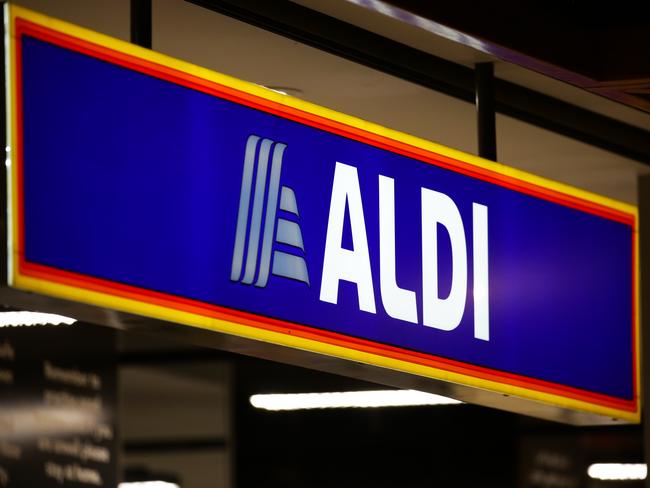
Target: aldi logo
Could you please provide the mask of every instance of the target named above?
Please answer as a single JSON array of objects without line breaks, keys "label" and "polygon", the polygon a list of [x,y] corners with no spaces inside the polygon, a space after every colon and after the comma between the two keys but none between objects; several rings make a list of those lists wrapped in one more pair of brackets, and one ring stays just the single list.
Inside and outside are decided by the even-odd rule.
[{"label": "aldi logo", "polygon": [[[385,313],[391,318],[448,331],[457,329],[465,313],[468,290],[468,256],[465,226],[457,206],[448,195],[421,187],[422,317],[418,313],[416,291],[398,287],[397,282],[394,179],[379,174],[379,259],[380,296]],[[288,145],[251,134],[246,143],[230,281],[265,288],[270,274],[310,284],[295,192],[290,187],[280,185],[283,157]],[[359,310],[377,315],[377,310],[361,185],[356,166],[336,162],[328,217],[319,297],[320,301],[337,305],[340,281],[356,284]],[[489,293],[488,289],[487,206],[473,203],[472,233],[473,237],[473,268],[474,338],[489,341]],[[451,243],[453,272],[450,291],[446,297],[441,297],[438,288],[438,227],[446,229]],[[349,217],[353,249],[343,247],[343,230],[347,212]],[[274,249],[276,243],[282,245],[282,249]]]},{"label": "aldi logo", "polygon": [[[300,227],[298,222],[299,214],[295,193],[288,186],[280,186],[283,155],[288,145],[254,135],[250,135],[247,141],[245,153],[235,240],[231,271],[231,280],[259,287],[266,287],[270,274],[300,281],[309,285],[309,275],[303,255],[305,250]],[[275,242],[284,244],[290,252],[272,248]]]}]

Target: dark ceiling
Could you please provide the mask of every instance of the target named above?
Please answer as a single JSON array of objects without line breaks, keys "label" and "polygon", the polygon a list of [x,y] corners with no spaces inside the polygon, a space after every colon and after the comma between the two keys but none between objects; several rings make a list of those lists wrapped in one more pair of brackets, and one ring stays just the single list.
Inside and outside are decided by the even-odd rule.
[{"label": "dark ceiling", "polygon": [[634,5],[623,2],[600,4],[583,1],[551,2],[423,2],[415,0],[389,0],[392,5],[483,41],[485,51],[498,57],[535,70],[629,105],[650,112],[650,17],[641,14]]}]

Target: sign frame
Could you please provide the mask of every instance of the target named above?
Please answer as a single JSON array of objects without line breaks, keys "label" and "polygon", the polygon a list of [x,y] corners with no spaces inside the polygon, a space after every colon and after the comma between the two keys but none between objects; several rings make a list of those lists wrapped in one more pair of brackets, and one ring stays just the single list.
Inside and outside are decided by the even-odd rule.
[{"label": "sign frame", "polygon": [[[571,411],[631,422],[640,422],[638,230],[638,209],[633,206],[452,149],[297,99],[101,34],[18,7],[7,4],[5,14],[9,24],[5,34],[7,82],[8,173],[9,234],[8,239],[9,285],[14,288],[230,335],[386,369],[391,371],[487,391]],[[22,131],[20,44],[18,39],[24,32],[67,48],[146,74],[288,119],[543,199],[630,225],[633,231],[632,303],[634,398],[628,401],[587,391],[371,342],[284,321],[120,284],[27,262],[23,253],[24,235],[22,188]],[[503,408],[508,409],[508,399],[504,399]]]}]

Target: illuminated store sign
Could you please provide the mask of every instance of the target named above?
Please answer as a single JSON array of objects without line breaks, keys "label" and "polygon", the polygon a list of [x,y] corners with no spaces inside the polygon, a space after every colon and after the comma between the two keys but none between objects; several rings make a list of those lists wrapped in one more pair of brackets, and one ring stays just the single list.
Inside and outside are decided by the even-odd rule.
[{"label": "illuminated store sign", "polygon": [[396,370],[616,418],[638,421],[636,275],[636,209],[631,207],[337,113],[18,8],[12,12],[9,80],[11,84],[12,286]]}]

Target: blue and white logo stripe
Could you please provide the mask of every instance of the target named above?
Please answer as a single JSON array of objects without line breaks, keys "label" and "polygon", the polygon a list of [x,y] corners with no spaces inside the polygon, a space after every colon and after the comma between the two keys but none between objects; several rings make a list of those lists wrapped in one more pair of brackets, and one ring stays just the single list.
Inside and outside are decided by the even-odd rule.
[{"label": "blue and white logo stripe", "polygon": [[[264,288],[268,281],[269,273],[310,284],[304,256],[279,250],[272,251],[274,242],[281,243],[297,253],[304,255],[305,249],[298,220],[299,216],[295,194],[291,188],[284,186],[280,187],[280,180],[283,156],[287,145],[251,134],[247,141],[245,153],[234,249],[231,270],[231,280]],[[278,217],[278,206],[290,218]],[[268,172],[269,160],[271,158],[271,168]]]}]

